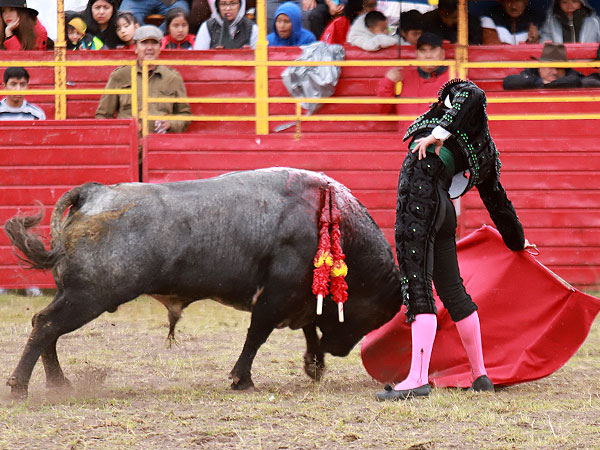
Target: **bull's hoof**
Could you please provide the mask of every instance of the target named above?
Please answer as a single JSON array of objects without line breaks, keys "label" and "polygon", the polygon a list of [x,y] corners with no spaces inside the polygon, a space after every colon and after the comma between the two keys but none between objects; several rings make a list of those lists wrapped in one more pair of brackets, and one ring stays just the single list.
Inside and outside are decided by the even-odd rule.
[{"label": "bull's hoof", "polygon": [[304,368],[305,372],[309,377],[315,381],[320,381],[325,373],[325,365],[323,360],[320,360],[314,355],[306,353],[304,356]]},{"label": "bull's hoof", "polygon": [[28,385],[25,383],[20,383],[17,378],[13,376],[8,380],[6,384],[11,387],[11,398],[18,400],[22,400],[27,399],[28,393]]},{"label": "bull's hoof", "polygon": [[254,384],[251,378],[252,377],[247,377],[239,378],[241,377],[232,376],[233,380],[231,387],[232,390],[238,390],[238,391],[250,389],[254,387]]}]

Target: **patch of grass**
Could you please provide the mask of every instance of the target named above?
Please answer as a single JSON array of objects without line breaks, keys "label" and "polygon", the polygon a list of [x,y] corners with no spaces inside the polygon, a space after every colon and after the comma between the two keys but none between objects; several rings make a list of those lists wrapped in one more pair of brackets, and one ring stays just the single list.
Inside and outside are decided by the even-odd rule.
[{"label": "patch of grass", "polygon": [[[125,305],[59,340],[58,351],[63,368],[73,384],[72,390],[47,391],[41,361],[33,372],[28,402],[12,402],[8,386],[0,389],[0,449],[145,449],[152,448],[191,449],[205,448],[216,449],[379,449],[383,448],[418,449],[533,449],[600,448],[600,321],[596,321],[583,347],[562,369],[544,379],[500,390],[495,394],[477,394],[451,389],[435,389],[428,399],[396,403],[376,403],[372,394],[381,388],[362,368],[358,345],[347,358],[327,357],[327,372],[321,383],[313,383],[303,373],[304,340],[301,331],[276,330],[260,350],[252,367],[256,389],[249,392],[230,391],[227,376],[242,349],[250,315],[210,302],[197,302],[187,309],[177,329],[178,345],[166,348],[167,320],[165,307],[146,296]],[[52,299],[10,296],[0,296],[0,344],[4,352],[0,365],[2,377],[8,378],[19,358],[31,328],[31,317]]]}]

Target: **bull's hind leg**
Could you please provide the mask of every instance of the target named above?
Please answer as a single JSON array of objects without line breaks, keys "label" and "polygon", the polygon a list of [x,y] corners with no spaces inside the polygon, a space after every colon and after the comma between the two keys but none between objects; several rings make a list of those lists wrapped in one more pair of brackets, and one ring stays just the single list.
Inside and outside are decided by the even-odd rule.
[{"label": "bull's hind leg", "polygon": [[304,370],[309,377],[316,381],[320,381],[325,370],[324,354],[321,350],[320,345],[320,340],[317,334],[315,323],[303,327],[303,330],[307,344],[307,350],[304,356]]},{"label": "bull's hind leg", "polygon": [[57,338],[53,342],[48,345],[41,355],[46,377],[46,384],[48,388],[70,387],[71,383],[65,376],[59,363],[56,348]]},{"label": "bull's hind leg", "polygon": [[7,383],[11,388],[12,397],[26,397],[30,378],[34,367],[41,354],[44,354],[44,359],[48,364],[46,374],[50,370],[51,377],[50,383],[65,379],[56,356],[56,341],[62,335],[77,329],[97,317],[107,309],[102,307],[100,301],[82,293],[76,295],[65,292],[59,292],[51,304],[35,315],[32,320],[33,328],[20,360],[12,375]]}]

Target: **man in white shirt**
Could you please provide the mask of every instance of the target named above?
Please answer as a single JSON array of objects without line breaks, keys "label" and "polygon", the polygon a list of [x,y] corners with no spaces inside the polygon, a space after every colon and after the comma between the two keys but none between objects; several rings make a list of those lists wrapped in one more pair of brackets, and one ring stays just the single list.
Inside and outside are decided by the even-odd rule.
[{"label": "man in white shirt", "polygon": [[[37,106],[26,101],[24,95],[9,95],[0,101],[0,120],[45,120],[46,116],[43,110]],[[10,67],[5,70],[3,78],[3,89],[18,91],[29,89],[29,74],[23,67]]]}]

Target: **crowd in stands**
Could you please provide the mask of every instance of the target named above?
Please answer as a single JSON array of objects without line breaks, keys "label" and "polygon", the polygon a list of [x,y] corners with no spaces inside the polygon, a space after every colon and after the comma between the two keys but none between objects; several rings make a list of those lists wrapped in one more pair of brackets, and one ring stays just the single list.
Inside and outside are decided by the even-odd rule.
[{"label": "crowd in stands", "polygon": [[[132,48],[131,38],[136,27],[158,20],[165,37],[163,49],[255,48],[258,34],[255,18],[256,0],[65,0],[66,25],[72,36],[67,47],[77,50]],[[415,46],[421,32],[432,32],[451,44],[457,42],[458,0],[439,0],[437,7],[413,3],[414,9],[405,9],[387,0],[266,0],[268,41],[270,45],[281,46],[304,45],[318,39],[333,44],[352,44],[371,51],[397,44]],[[468,15],[468,37],[470,45],[494,45],[498,44],[600,42],[600,18],[589,0],[551,0],[546,11],[540,8],[543,3],[526,0],[497,0],[482,10]],[[23,0],[0,0],[0,49],[44,50],[52,47],[57,34],[47,32],[57,22],[54,2],[30,1],[39,11]],[[365,23],[366,15],[375,11],[381,14],[371,14],[369,24]]]}]

